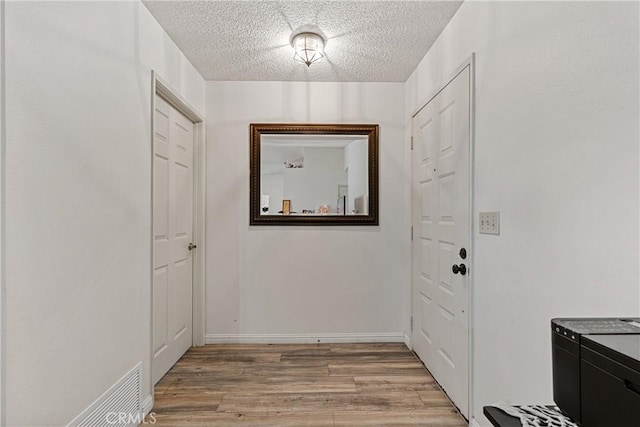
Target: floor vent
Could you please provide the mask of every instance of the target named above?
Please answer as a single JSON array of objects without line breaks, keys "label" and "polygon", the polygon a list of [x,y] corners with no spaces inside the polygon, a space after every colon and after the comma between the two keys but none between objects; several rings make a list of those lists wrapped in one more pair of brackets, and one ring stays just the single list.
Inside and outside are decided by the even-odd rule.
[{"label": "floor vent", "polygon": [[142,423],[142,411],[140,398],[141,386],[141,363],[139,363],[133,369],[126,374],[82,413],[67,426],[70,427],[97,427],[110,426],[117,427],[136,426]]}]

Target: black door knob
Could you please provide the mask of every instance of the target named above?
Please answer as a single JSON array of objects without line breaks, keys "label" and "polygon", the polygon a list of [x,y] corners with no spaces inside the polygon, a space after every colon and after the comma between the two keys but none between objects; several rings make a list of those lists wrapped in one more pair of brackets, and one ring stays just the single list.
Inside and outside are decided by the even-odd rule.
[{"label": "black door knob", "polygon": [[465,265],[461,263],[459,266],[454,264],[452,267],[452,270],[453,274],[457,274],[459,273],[464,276],[467,272],[467,269]]},{"label": "black door knob", "polygon": [[459,252],[459,255],[463,260],[466,259],[467,255],[466,249],[465,248],[461,248]]}]

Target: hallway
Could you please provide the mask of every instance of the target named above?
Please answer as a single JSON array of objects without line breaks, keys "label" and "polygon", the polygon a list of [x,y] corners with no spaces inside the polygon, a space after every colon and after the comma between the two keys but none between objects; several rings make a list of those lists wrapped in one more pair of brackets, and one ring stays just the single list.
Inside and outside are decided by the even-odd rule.
[{"label": "hallway", "polygon": [[213,345],[191,348],[155,387],[155,403],[152,415],[158,426],[252,425],[257,426],[343,426],[378,425],[461,426],[467,425],[417,358],[401,343],[361,344]]},{"label": "hallway", "polygon": [[[474,427],[490,427],[482,408],[499,402],[551,404],[554,390],[550,319],[570,317],[640,317],[640,1],[230,1],[12,1],[0,1],[0,346],[0,426],[108,425],[115,415],[138,421],[144,413],[156,416],[158,425],[466,425],[410,350],[417,353]],[[311,155],[324,140],[271,163],[276,192],[255,185],[265,156],[252,141],[251,124],[310,126],[377,125],[378,149],[356,163],[379,179],[349,185],[350,155]],[[315,183],[304,192],[285,195],[284,174],[315,175],[321,158],[333,166],[325,174],[346,177],[315,200]],[[327,36],[324,60],[307,66],[295,60],[294,32],[312,24]],[[192,123],[168,127],[186,141],[162,153],[165,120],[156,98],[186,106]],[[284,199],[292,212],[307,210],[311,224],[251,225],[256,209],[269,199],[266,216],[280,217]],[[334,211],[356,216],[355,199],[377,203],[377,225],[329,225]],[[443,100],[443,89],[469,65],[469,108]],[[468,201],[468,243],[438,232],[430,237],[426,228],[452,229],[459,199]],[[456,320],[469,352],[456,361],[452,341],[436,319]],[[443,119],[414,126],[414,118],[429,102]],[[169,338],[185,341],[161,370],[153,359],[169,353]],[[454,184],[459,168],[469,171],[467,198]],[[432,340],[436,363],[421,350],[422,332]],[[455,148],[458,132],[470,138],[468,156]],[[414,179],[414,166],[435,162],[422,179]],[[456,113],[469,114],[468,129],[455,126]],[[454,281],[462,280],[462,263],[468,285],[457,294]],[[467,373],[442,376],[451,367],[469,367]],[[458,297],[467,304],[454,307],[443,303]],[[179,362],[154,391],[156,383],[179,358]],[[185,284],[176,298],[174,277]],[[424,291],[428,281],[439,297]]]}]

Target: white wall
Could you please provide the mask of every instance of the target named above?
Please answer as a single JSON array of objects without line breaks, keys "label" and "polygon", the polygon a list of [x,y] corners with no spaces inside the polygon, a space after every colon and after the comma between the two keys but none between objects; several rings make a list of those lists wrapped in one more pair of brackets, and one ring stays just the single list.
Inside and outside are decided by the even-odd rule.
[{"label": "white wall", "polygon": [[[207,332],[208,341],[256,336],[273,340],[273,333],[299,337],[341,333],[401,335],[407,322],[403,311],[406,295],[402,294],[409,281],[409,249],[408,200],[405,196],[404,168],[404,105],[403,84],[389,83],[224,82],[207,82],[207,141],[208,145],[207,196]],[[250,122],[325,123],[380,123],[380,227],[277,227],[271,226],[249,227],[249,156],[248,142]]]},{"label": "white wall", "polygon": [[474,226],[477,231],[478,211],[500,210],[501,236],[473,235],[474,346],[473,413],[485,425],[491,425],[481,416],[483,405],[503,401],[518,403],[552,403],[550,340],[550,318],[561,316],[638,316],[640,312],[638,219],[639,149],[639,3],[586,2],[465,2],[406,84],[407,117],[419,107],[472,52],[476,52],[476,102]]},{"label": "white wall", "polygon": [[283,191],[284,186],[283,182],[284,176],[284,170],[280,173],[275,173],[261,174],[261,194],[269,194],[269,209],[268,214],[274,214],[282,209]]},{"label": "white wall", "polygon": [[304,168],[285,168],[283,174],[284,199],[290,199],[292,211],[299,213],[303,210],[317,210],[320,205],[327,205],[332,213],[336,212],[338,193],[338,185],[346,185],[347,177],[344,168],[344,148],[314,148],[304,147]]},{"label": "white wall", "polygon": [[6,248],[7,333],[6,338],[6,419],[8,425],[63,425],[72,420],[138,362],[143,361],[143,399],[150,395],[150,229],[151,68],[155,70],[200,112],[204,112],[204,82],[140,2],[6,2],[6,77],[7,81]]},{"label": "white wall", "polygon": [[[362,140],[357,140],[350,143],[345,149],[345,153],[347,160],[348,190],[347,213],[351,213],[355,208],[355,199],[360,197],[367,196],[368,180],[368,163],[367,142]],[[369,212],[358,212],[361,214]]]},{"label": "white wall", "polygon": [[322,205],[326,205],[329,209],[329,213],[337,213],[338,185],[347,185],[347,176],[345,170],[335,169],[325,169],[325,170],[309,168],[305,167],[303,168],[289,168],[284,170],[283,177],[283,189],[284,199],[291,199],[291,209],[293,212],[300,213],[304,210],[314,210],[318,213],[318,208]]},{"label": "white wall", "polygon": [[[328,205],[331,214],[337,212],[338,186],[347,184],[347,176],[344,167],[345,149],[328,147],[318,148],[299,148],[301,153],[299,158],[303,160],[303,168],[286,168],[282,163],[265,165],[264,156],[265,151],[280,150],[281,147],[267,147],[263,145],[263,153],[261,169],[261,193],[270,195],[270,213],[275,214],[282,209],[283,198],[291,201],[291,212],[301,213],[305,210],[317,210],[320,205]],[[279,169],[279,173],[273,172]],[[295,157],[290,157],[291,161]]]},{"label": "white wall", "polygon": [[344,169],[344,157],[345,155],[344,148],[338,148],[326,147],[318,148],[304,147],[304,168],[309,168],[318,170],[335,169],[340,170]]}]

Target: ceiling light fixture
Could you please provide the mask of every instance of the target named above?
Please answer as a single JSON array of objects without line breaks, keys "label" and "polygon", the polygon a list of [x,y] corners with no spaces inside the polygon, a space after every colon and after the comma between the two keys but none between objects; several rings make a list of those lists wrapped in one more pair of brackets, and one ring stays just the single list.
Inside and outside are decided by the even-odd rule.
[{"label": "ceiling light fixture", "polygon": [[317,27],[310,25],[306,25],[299,28],[290,35],[290,43],[294,50],[294,59],[305,64],[309,67],[313,63],[320,61],[324,56],[324,48],[327,42],[327,38]]}]

